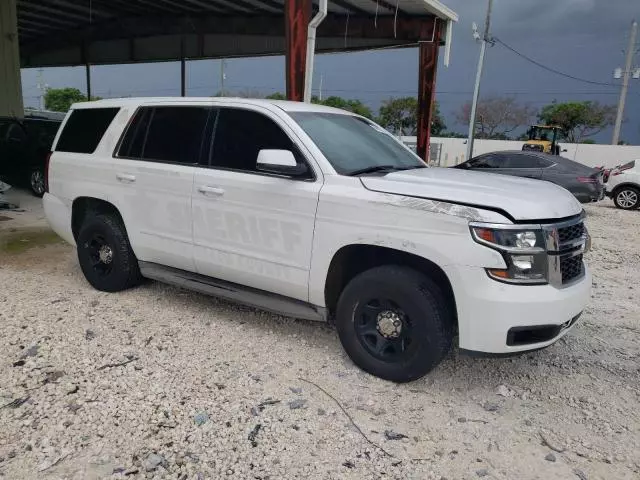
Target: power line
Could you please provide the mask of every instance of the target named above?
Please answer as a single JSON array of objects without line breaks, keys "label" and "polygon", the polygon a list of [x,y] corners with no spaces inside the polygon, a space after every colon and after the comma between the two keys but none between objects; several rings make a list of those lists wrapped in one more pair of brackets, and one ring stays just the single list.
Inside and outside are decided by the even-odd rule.
[{"label": "power line", "polygon": [[537,61],[518,51],[504,42],[494,36],[493,40],[512,52],[531,63],[543,69],[555,74],[577,81],[593,85],[615,87],[619,87],[619,85],[612,83],[599,82],[585,79],[568,74],[552,68],[545,65]]}]

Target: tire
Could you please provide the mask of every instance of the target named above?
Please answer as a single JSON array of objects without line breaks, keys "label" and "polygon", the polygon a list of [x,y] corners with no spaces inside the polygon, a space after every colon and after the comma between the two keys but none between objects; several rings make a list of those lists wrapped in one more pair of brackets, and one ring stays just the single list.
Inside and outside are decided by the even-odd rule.
[{"label": "tire", "polygon": [[35,169],[30,172],[29,176],[29,180],[28,184],[32,192],[35,196],[40,198],[44,196],[45,190],[44,172],[40,169]]},{"label": "tire", "polygon": [[640,189],[636,187],[629,186],[625,186],[615,191],[613,198],[615,204],[617,208],[625,210],[632,210],[637,209],[640,205]]},{"label": "tire", "polygon": [[142,279],[137,260],[131,248],[124,225],[118,216],[110,214],[94,214],[89,213],[81,226],[77,240],[77,252],[80,265],[86,279],[97,290],[108,292],[118,292],[138,285]]},{"label": "tire", "polygon": [[394,265],[388,265],[371,269],[360,274],[350,281],[339,298],[336,314],[336,324],[340,340],[347,354],[358,367],[375,376],[398,383],[408,382],[419,379],[438,365],[450,350],[454,332],[454,317],[440,288],[428,277],[410,268]]}]

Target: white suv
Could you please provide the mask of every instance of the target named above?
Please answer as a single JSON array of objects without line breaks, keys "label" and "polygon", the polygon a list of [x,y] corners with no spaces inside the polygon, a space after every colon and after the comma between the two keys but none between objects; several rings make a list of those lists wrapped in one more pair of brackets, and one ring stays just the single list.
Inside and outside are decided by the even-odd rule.
[{"label": "white suv", "polygon": [[415,380],[434,368],[447,354],[457,334],[460,349],[493,354],[508,354],[545,347],[557,341],[574,325],[590,297],[591,278],[582,258],[588,242],[581,206],[568,191],[546,182],[450,169],[430,168],[380,126],[346,111],[301,103],[241,99],[148,98],[99,101],[74,105],[57,135],[47,171],[46,215],[55,232],[77,247],[79,262],[90,285],[113,293],[139,284],[143,276],[291,316],[334,323],[347,353],[359,367],[382,378],[400,382]]},{"label": "white suv", "polygon": [[640,169],[636,164],[635,160],[624,165],[617,167],[611,171],[606,186],[606,195],[612,198],[617,208],[625,210],[634,210],[640,208]]}]

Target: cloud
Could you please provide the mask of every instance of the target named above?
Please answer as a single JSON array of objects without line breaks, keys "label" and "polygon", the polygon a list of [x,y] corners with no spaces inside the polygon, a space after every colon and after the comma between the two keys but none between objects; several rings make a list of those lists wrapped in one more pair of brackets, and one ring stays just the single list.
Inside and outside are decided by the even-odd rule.
[{"label": "cloud", "polygon": [[[635,0],[494,0],[493,32],[518,33],[524,37],[532,36],[540,33],[560,37],[573,34],[592,34],[607,38],[617,35],[622,38],[633,17],[640,19],[640,2]],[[446,4],[460,15],[460,22],[463,29],[475,22],[479,24],[483,23],[486,11],[487,1],[479,0],[472,2],[468,0],[445,0]]]}]

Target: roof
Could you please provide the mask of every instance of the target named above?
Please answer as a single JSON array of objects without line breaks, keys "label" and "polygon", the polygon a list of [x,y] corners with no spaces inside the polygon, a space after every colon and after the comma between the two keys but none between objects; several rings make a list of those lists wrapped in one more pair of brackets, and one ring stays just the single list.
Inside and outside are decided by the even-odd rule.
[{"label": "roof", "polygon": [[337,113],[351,115],[351,112],[341,109],[315,104],[300,102],[278,100],[260,99],[254,99],[230,97],[137,97],[135,98],[124,98],[106,99],[89,102],[82,102],[73,104],[72,109],[106,108],[119,107],[134,107],[152,105],[197,105],[201,104],[214,105],[217,103],[228,105],[231,103],[238,105],[251,105],[267,107],[275,106],[287,112],[306,112]]},{"label": "roof", "polygon": [[[284,0],[17,0],[18,28],[22,67],[82,65],[86,63],[105,64],[177,60],[181,58],[224,58],[283,54],[285,49],[284,14]],[[322,52],[347,51],[415,44],[424,30],[418,31],[405,20],[414,18],[450,23],[459,19],[455,13],[438,0],[328,0],[329,14],[318,30],[317,51]],[[317,0],[312,0],[317,11]]]}]

